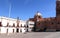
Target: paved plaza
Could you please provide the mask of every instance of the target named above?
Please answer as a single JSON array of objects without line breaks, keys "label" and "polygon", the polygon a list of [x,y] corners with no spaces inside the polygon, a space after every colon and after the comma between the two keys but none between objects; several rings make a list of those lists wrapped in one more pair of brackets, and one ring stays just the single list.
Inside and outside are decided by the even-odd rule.
[{"label": "paved plaza", "polygon": [[29,33],[24,33],[26,34],[20,33],[8,34],[0,34],[0,38],[60,38],[60,32],[31,32]]}]

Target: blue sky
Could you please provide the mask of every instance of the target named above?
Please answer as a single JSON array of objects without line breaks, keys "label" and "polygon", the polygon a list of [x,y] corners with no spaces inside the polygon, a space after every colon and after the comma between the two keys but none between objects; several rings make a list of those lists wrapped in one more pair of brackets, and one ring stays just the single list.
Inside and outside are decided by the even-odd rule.
[{"label": "blue sky", "polygon": [[10,16],[12,18],[17,18],[18,17],[23,20],[26,20],[30,18],[34,17],[34,16],[38,10],[40,13],[41,13],[43,18],[54,17],[56,16],[56,0],[0,0],[0,16],[4,16],[9,17],[9,11],[10,5],[11,3]]}]

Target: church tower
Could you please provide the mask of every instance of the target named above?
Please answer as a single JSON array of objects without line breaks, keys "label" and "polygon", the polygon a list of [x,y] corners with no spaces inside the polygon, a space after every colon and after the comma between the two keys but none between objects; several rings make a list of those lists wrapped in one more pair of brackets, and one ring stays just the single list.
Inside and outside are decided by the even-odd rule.
[{"label": "church tower", "polygon": [[60,0],[56,0],[56,16],[59,17],[60,17]]},{"label": "church tower", "polygon": [[40,31],[38,30],[40,23],[38,22],[40,22],[42,18],[42,15],[38,10],[34,16],[35,25],[34,26],[34,31]]},{"label": "church tower", "polygon": [[37,12],[34,16],[34,19],[36,19],[36,21],[39,21],[39,19],[42,19],[42,15],[38,10]]}]

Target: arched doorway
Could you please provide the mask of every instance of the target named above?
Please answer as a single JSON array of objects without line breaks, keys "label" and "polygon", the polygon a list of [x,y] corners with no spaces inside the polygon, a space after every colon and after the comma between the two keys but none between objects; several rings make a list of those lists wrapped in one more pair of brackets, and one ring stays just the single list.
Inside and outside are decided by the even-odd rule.
[{"label": "arched doorway", "polygon": [[17,27],[16,32],[19,33],[19,29]]}]

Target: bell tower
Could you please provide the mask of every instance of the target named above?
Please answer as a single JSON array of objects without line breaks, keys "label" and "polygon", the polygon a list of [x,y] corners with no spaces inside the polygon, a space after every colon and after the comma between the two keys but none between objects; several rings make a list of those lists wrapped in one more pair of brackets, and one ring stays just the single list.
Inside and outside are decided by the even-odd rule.
[{"label": "bell tower", "polygon": [[38,10],[34,16],[35,23],[34,27],[34,31],[39,31],[38,28],[40,27],[37,25],[40,25],[39,21],[40,22],[42,18],[42,15]]},{"label": "bell tower", "polygon": [[56,16],[59,17],[60,17],[60,0],[56,0]]},{"label": "bell tower", "polygon": [[42,18],[42,15],[38,10],[37,12],[34,16],[34,19],[36,19],[36,21],[40,21],[38,20]]}]

